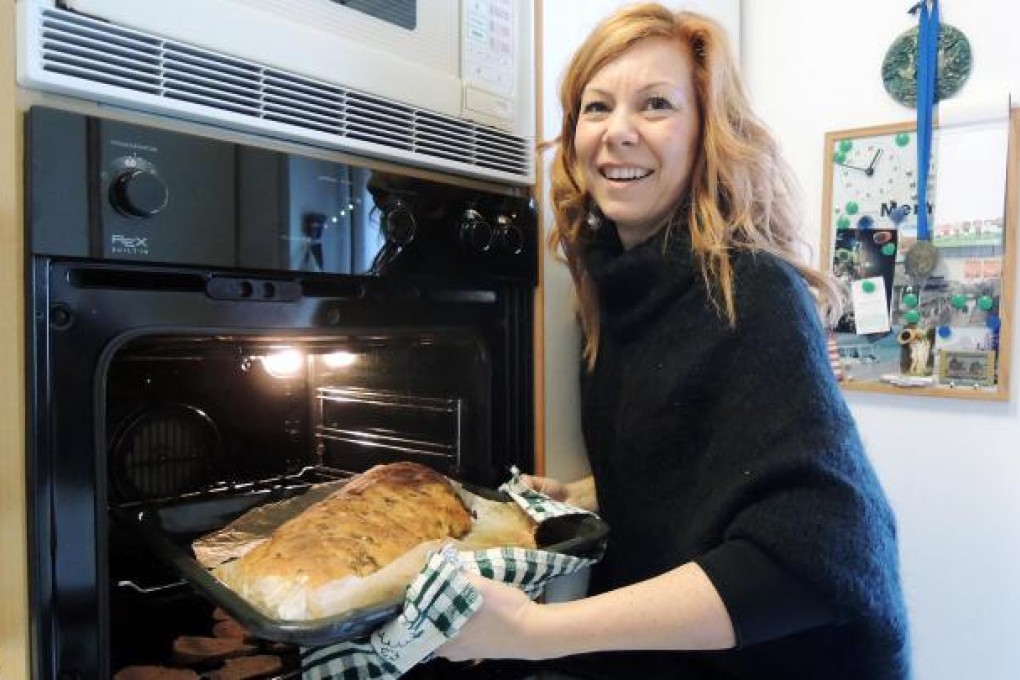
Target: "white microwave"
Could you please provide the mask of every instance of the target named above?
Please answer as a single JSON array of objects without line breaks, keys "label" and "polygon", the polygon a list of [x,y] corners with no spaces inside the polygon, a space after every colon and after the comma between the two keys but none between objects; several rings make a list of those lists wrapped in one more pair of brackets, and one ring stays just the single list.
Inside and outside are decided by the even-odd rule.
[{"label": "white microwave", "polygon": [[533,2],[526,0],[18,0],[18,76],[21,86],[182,117],[485,179],[526,185],[534,183],[534,105]]}]

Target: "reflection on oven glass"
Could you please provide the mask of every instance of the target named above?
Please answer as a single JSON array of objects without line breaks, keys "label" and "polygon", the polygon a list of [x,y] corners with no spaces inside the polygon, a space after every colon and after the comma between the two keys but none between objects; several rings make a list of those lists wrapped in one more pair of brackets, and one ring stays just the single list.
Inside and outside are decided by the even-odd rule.
[{"label": "reflection on oven glass", "polygon": [[404,29],[413,31],[417,27],[418,0],[389,0],[383,3],[376,0],[330,0],[349,9],[358,11]]},{"label": "reflection on oven glass", "polygon": [[308,157],[292,156],[286,160],[286,181],[289,204],[288,232],[284,237],[289,244],[288,265],[290,269],[313,272],[354,273],[363,271],[384,242],[379,225],[379,212],[367,187],[371,173],[365,169]]}]

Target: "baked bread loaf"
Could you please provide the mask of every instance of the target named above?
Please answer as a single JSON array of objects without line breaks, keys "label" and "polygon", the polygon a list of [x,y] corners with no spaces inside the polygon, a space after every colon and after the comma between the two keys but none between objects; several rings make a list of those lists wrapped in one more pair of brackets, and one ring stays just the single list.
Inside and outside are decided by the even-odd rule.
[{"label": "baked bread loaf", "polygon": [[[456,491],[447,479],[426,466],[408,462],[377,466],[356,477],[336,492],[281,525],[269,539],[247,553],[223,572],[228,586],[251,599],[273,598],[266,590],[316,589],[325,584],[350,576],[363,577],[377,571],[419,544],[429,540],[461,537],[471,529],[472,517]],[[263,596],[249,597],[257,592]]]}]

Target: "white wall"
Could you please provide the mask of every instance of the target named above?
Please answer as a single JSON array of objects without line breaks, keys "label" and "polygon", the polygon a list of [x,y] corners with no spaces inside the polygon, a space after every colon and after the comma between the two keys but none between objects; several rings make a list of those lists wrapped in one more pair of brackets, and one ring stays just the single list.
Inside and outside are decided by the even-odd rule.
[{"label": "white wall", "polygon": [[[899,517],[904,581],[912,623],[917,680],[1016,680],[1020,675],[1020,421],[1017,416],[1017,384],[1008,403],[981,403],[947,399],[848,393],[848,398],[873,460]],[[744,76],[757,111],[775,131],[799,177],[805,196],[806,235],[818,251],[820,227],[824,132],[830,130],[915,119],[915,111],[899,106],[885,93],[880,76],[881,63],[890,41],[917,22],[905,12],[910,3],[881,0],[835,3],[812,0],[745,0],[742,4],[742,51]],[[973,50],[973,73],[953,106],[1003,97],[1010,90],[1020,94],[1020,42],[1015,31],[1020,22],[1020,6],[988,0],[944,0],[940,5],[943,20],[966,32]],[[1015,384],[1020,363],[1020,348],[1014,347],[1011,359]]]},{"label": "white wall", "polygon": [[[851,393],[847,396],[899,520],[904,579],[912,623],[916,679],[921,680],[1015,680],[1020,677],[1020,451],[1020,423],[1015,384],[1008,404]],[[823,140],[825,131],[912,119],[915,114],[892,101],[881,86],[880,66],[889,42],[913,24],[905,1],[876,0],[836,3],[811,0],[734,0],[725,2],[678,3],[710,11],[739,33],[744,76],[757,110],[776,133],[800,179],[805,199],[805,235],[817,251],[820,229]],[[577,338],[568,297],[569,282],[563,268],[546,262],[546,445],[549,473],[570,480],[583,472],[576,404]],[[968,34],[974,55],[974,71],[958,99],[979,103],[1010,90],[1020,96],[1020,6],[988,0],[942,1],[943,18]],[[556,88],[567,57],[591,26],[623,1],[615,0],[544,0],[544,130],[550,136],[557,128]],[[1015,383],[1020,379],[1020,339],[1011,356]]]}]

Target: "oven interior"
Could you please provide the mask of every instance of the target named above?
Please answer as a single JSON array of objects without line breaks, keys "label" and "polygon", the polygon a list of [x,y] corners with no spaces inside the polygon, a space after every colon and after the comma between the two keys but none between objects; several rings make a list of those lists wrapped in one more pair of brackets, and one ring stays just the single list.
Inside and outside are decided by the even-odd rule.
[{"label": "oven interior", "polygon": [[225,482],[240,482],[296,472],[309,464],[359,472],[375,464],[406,460],[419,462],[456,477],[462,472],[463,450],[486,459],[490,363],[483,343],[466,329],[407,333],[363,333],[322,338],[150,336],[126,343],[111,358],[106,383],[107,480],[111,503],[169,498]]},{"label": "oven interior", "polygon": [[[110,510],[109,535],[111,670],[131,665],[174,663],[172,644],[181,635],[208,636],[215,621],[212,607],[161,560],[117,516],[189,500],[188,508],[203,508],[192,520],[197,531],[218,528],[254,505],[301,493],[313,484],[388,462],[413,459],[457,478],[464,473],[464,452],[486,459],[490,365],[484,343],[467,328],[352,333],[325,336],[195,335],[148,335],[125,342],[110,355],[105,380],[106,485]],[[292,668],[297,660],[293,649],[260,642],[266,651],[282,654]],[[139,621],[146,621],[144,634],[139,633]]]}]

